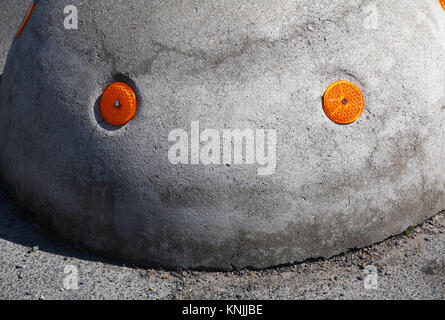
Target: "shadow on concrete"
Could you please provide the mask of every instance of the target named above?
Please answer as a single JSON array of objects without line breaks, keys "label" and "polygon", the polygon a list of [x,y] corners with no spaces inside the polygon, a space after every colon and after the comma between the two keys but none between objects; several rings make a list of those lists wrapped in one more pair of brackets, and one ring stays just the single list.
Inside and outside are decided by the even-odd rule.
[{"label": "shadow on concrete", "polygon": [[100,257],[76,246],[72,245],[65,240],[51,233],[50,231],[43,227],[33,218],[31,213],[17,205],[13,199],[8,195],[4,185],[0,183],[0,238],[29,248],[30,250],[37,245],[40,251],[67,257],[73,257],[79,259],[104,263],[120,266],[135,267],[138,266],[128,264],[118,260],[114,260]]}]

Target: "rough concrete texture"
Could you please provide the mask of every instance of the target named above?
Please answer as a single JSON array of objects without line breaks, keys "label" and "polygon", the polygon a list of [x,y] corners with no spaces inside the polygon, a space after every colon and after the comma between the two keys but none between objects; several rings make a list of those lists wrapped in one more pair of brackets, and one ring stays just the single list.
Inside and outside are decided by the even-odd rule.
[{"label": "rough concrete texture", "polygon": [[[175,299],[179,300],[212,299],[403,299],[445,299],[445,213],[439,214],[413,230],[409,235],[403,234],[360,250],[354,250],[327,260],[320,259],[283,267],[260,270],[244,270],[227,272],[189,271],[168,271],[160,269],[142,269],[120,262],[100,259],[55,237],[52,232],[43,229],[12,203],[0,192],[0,299],[43,299],[47,300],[58,299]],[[64,284],[69,274],[64,272],[67,267],[77,269],[78,289],[67,289]],[[366,270],[370,265],[377,269],[376,287],[365,288]]]},{"label": "rough concrete texture", "polygon": [[[329,257],[350,248],[365,246],[399,233],[437,213],[445,207],[444,121],[445,117],[445,14],[438,1],[331,1],[208,1],[58,1],[40,0],[23,36],[12,43],[0,88],[0,172],[10,191],[45,224],[66,238],[102,254],[142,264],[176,268],[220,268],[263,267],[288,263],[312,257]],[[191,121],[200,121],[201,129],[274,129],[277,133],[277,169],[275,175],[258,176],[256,165],[173,165],[168,161],[169,132],[178,127],[190,131]],[[350,80],[362,88],[366,101],[366,109],[358,121],[349,126],[339,126],[327,119],[321,106],[322,95],[330,83],[341,79]],[[135,118],[123,127],[109,127],[98,113],[98,102],[104,89],[114,80],[124,80],[136,88],[140,107]],[[63,29],[63,7],[72,3],[79,8],[79,30]]]},{"label": "rough concrete texture", "polygon": [[3,69],[10,46],[16,32],[24,15],[25,14],[30,2],[29,0],[2,0],[0,4],[0,75]]}]

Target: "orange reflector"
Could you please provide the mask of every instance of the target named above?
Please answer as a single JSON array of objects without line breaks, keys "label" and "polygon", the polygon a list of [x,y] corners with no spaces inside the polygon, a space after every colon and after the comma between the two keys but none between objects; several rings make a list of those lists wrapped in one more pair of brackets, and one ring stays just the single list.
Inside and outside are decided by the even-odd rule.
[{"label": "orange reflector", "polygon": [[328,118],[338,124],[349,124],[357,120],[363,111],[364,107],[364,99],[362,93],[358,87],[349,81],[337,81],[329,86],[324,95],[323,102],[323,108]]},{"label": "orange reflector", "polygon": [[36,1],[33,1],[28,10],[19,28],[16,36],[19,38],[23,32],[31,17],[33,12],[36,5]]},{"label": "orange reflector", "polygon": [[118,126],[123,125],[130,121],[135,115],[137,111],[137,98],[135,92],[128,84],[121,82],[116,82],[107,87],[101,98],[100,105],[100,111],[103,117],[109,124]]},{"label": "orange reflector", "polygon": [[439,1],[445,11],[445,0],[439,0]]}]

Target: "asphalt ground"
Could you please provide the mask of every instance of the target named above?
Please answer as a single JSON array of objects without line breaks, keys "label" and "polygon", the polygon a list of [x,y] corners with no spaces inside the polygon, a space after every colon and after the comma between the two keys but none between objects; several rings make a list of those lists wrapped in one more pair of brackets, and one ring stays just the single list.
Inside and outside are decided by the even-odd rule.
[{"label": "asphalt ground", "polygon": [[32,220],[27,212],[19,208],[4,192],[0,192],[0,299],[210,299],[445,299],[445,213],[441,213],[420,226],[412,228],[405,233],[364,249],[351,251],[333,258],[307,261],[303,263],[261,270],[242,270],[231,272],[189,271],[172,271],[143,268],[101,258],[73,246],[40,227],[38,222]]},{"label": "asphalt ground", "polygon": [[[43,229],[0,190],[0,299],[215,299],[445,299],[445,216],[443,212],[420,226],[410,229],[405,233],[364,249],[351,251],[327,260],[313,260],[298,264],[261,270],[243,270],[232,272],[178,271],[157,270],[125,265],[121,262],[106,260],[72,246]],[[0,74],[6,60],[6,53],[29,3],[25,0],[2,0],[0,15]]]}]

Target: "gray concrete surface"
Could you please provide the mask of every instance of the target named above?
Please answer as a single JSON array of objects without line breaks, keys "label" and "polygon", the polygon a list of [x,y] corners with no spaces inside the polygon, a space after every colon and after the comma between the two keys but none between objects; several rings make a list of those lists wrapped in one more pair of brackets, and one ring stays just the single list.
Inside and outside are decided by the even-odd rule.
[{"label": "gray concrete surface", "polygon": [[0,75],[2,72],[11,43],[28,8],[30,1],[28,0],[2,0],[0,3]]},{"label": "gray concrete surface", "polygon": [[[408,235],[403,234],[364,249],[350,252],[325,260],[308,261],[290,266],[258,271],[247,270],[232,272],[200,272],[156,270],[125,266],[118,262],[102,260],[84,251],[72,247],[41,228],[0,192],[0,299],[172,299],[184,300],[205,299],[445,299],[445,213],[431,219]],[[378,272],[377,289],[369,290],[364,288],[365,273],[364,264],[375,266]],[[75,266],[78,271],[78,290],[68,290],[64,289],[64,280],[69,275],[64,273],[66,266]]]},{"label": "gray concrete surface", "polygon": [[[192,1],[58,1],[40,0],[28,27],[20,39],[13,42],[0,86],[0,172],[10,192],[42,222],[63,237],[103,255],[128,260],[139,264],[189,268],[219,268],[266,267],[312,258],[333,256],[350,248],[366,246],[398,233],[431,217],[445,207],[444,180],[445,176],[444,143],[445,99],[444,12],[437,1],[371,1],[367,0],[275,1]],[[169,132],[176,128],[190,130],[191,121],[200,121],[202,129],[272,129],[277,131],[277,169],[275,175],[258,176],[256,165],[173,165],[168,161]],[[366,110],[357,122],[348,126],[337,126],[326,118],[321,107],[321,97],[329,84],[340,79],[350,80],[360,86],[366,98]],[[140,104],[137,116],[123,128],[106,126],[96,108],[103,89],[113,81],[122,79],[136,87]],[[67,3],[79,6],[80,30],[64,30],[63,25],[63,8]]]}]

